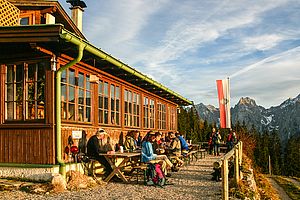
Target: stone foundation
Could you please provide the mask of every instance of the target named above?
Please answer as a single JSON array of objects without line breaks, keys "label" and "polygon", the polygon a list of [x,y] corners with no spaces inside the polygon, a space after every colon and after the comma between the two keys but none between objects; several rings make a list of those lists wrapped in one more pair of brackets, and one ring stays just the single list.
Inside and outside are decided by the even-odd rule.
[{"label": "stone foundation", "polygon": [[[23,167],[25,168],[19,167],[0,167],[0,178],[8,178],[23,179],[31,181],[43,181],[50,182],[55,175],[59,173],[59,166],[52,166],[54,167],[44,168],[35,168]],[[66,164],[66,173],[70,170],[78,171],[82,173],[83,173],[83,170],[80,164]]]}]

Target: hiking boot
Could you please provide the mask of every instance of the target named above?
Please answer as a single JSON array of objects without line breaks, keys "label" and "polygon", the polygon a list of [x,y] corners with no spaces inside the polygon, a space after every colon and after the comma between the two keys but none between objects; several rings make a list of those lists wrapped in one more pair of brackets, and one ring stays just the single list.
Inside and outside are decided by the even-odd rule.
[{"label": "hiking boot", "polygon": [[114,176],[111,180],[115,182],[123,182],[122,179],[116,176]]},{"label": "hiking boot", "polygon": [[179,168],[178,168],[174,166],[174,168],[173,166],[171,170],[173,171],[171,172],[178,172],[179,170]]}]

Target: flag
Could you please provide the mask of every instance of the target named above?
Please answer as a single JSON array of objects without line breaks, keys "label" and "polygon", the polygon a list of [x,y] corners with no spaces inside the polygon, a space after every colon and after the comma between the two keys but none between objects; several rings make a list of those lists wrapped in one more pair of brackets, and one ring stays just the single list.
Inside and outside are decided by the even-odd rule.
[{"label": "flag", "polygon": [[230,91],[229,82],[229,78],[227,79],[219,80],[215,81],[217,82],[218,98],[219,102],[220,118],[220,127],[223,128],[231,128],[231,124],[230,105]]}]

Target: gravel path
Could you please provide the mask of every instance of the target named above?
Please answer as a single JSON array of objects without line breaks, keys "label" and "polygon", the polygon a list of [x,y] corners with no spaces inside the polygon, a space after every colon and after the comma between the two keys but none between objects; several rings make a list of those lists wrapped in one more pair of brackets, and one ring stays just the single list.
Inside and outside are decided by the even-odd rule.
[{"label": "gravel path", "polygon": [[211,180],[212,166],[213,163],[221,157],[214,157],[209,155],[204,159],[200,159],[197,161],[191,162],[191,165],[184,167],[179,172],[173,173],[171,177],[167,180],[174,185],[168,185],[163,188],[133,184],[110,183],[105,186],[100,186],[84,190],[51,194],[39,195],[34,195],[19,191],[8,191],[0,192],[0,199],[29,199],[83,199],[115,199],[119,200],[136,199],[178,199],[192,200],[196,199],[215,200],[221,199],[221,182],[216,182]]},{"label": "gravel path", "polygon": [[272,186],[277,192],[279,196],[282,200],[291,200],[291,199],[287,194],[282,187],[280,187],[277,183],[272,177],[268,177],[268,179]]}]

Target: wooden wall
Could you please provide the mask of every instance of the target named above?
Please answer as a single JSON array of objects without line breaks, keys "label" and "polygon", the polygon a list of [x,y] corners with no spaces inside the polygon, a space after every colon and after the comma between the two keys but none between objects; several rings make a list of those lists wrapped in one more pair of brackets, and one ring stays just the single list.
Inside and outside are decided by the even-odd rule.
[{"label": "wooden wall", "polygon": [[53,136],[53,130],[50,128],[44,129],[46,128],[36,128],[34,129],[1,129],[0,134],[0,163],[16,163],[39,164],[55,164],[55,155],[54,157],[55,142]]}]

